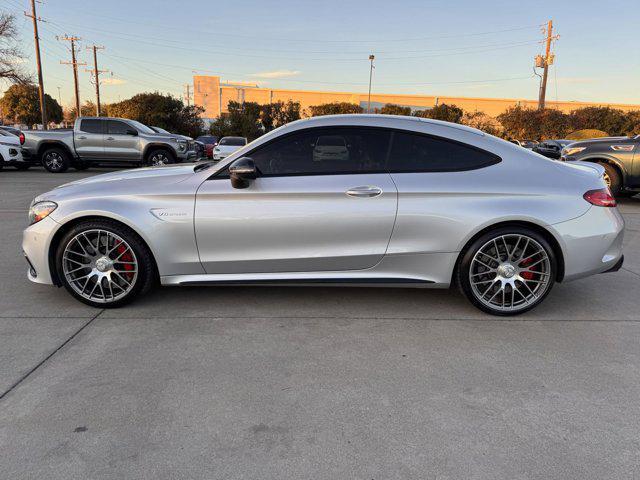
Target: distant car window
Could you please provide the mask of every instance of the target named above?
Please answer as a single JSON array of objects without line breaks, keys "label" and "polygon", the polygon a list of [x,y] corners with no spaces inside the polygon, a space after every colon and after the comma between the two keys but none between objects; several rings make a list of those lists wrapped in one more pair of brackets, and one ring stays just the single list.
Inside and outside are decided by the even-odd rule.
[{"label": "distant car window", "polygon": [[220,141],[219,145],[224,146],[243,146],[247,144],[247,142],[245,138],[239,137],[225,137],[220,140]]},{"label": "distant car window", "polygon": [[395,132],[392,141],[392,146],[388,163],[389,172],[424,172],[461,171],[482,168],[499,162],[500,158],[492,153],[467,145],[452,141],[418,134],[403,132]]},{"label": "distant car window", "polygon": [[90,119],[82,120],[81,119],[80,130],[87,133],[99,134],[103,133],[102,126],[103,122],[100,120]]},{"label": "distant car window", "polygon": [[196,139],[196,140],[206,144],[213,144],[217,142],[218,140],[218,138],[214,136],[201,136]]},{"label": "distant car window", "polygon": [[127,123],[120,121],[108,120],[108,133],[118,135],[126,135],[128,130],[132,130],[132,127],[127,124]]},{"label": "distant car window", "polygon": [[260,147],[248,154],[255,162],[262,175],[311,175],[384,172],[384,162],[390,140],[390,132],[378,129],[338,127],[311,129],[285,136]]},{"label": "distant car window", "polygon": [[143,124],[137,121],[128,119],[128,122],[133,126],[140,132],[144,134],[153,134],[157,133],[146,125]]}]

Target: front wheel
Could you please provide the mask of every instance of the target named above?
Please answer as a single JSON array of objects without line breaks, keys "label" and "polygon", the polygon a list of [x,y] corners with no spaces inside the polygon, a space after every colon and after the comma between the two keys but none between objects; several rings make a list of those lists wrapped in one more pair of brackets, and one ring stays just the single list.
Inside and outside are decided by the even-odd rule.
[{"label": "front wheel", "polygon": [[118,307],[149,291],[157,278],[155,263],[147,246],[137,234],[127,227],[113,221],[104,220],[80,222],[64,235],[57,249],[56,256],[56,264],[59,277],[67,290],[76,298],[86,304],[100,308]]},{"label": "front wheel", "polygon": [[620,175],[617,169],[608,163],[600,162],[599,164],[606,170],[603,177],[613,196],[618,196],[622,187],[622,180]]},{"label": "front wheel", "polygon": [[42,153],[42,164],[46,170],[52,173],[63,173],[68,169],[71,163],[67,152],[60,148],[49,148]]},{"label": "front wheel", "polygon": [[147,165],[152,166],[159,166],[166,165],[172,163],[176,163],[175,156],[169,151],[165,149],[156,149],[148,153],[147,160]]},{"label": "front wheel", "polygon": [[491,314],[504,316],[520,314],[533,308],[542,302],[553,286],[557,270],[557,263],[553,250],[545,238],[535,231],[522,227],[505,227],[488,232],[473,242],[465,251],[459,264],[457,275],[458,284],[465,295],[477,308]]}]

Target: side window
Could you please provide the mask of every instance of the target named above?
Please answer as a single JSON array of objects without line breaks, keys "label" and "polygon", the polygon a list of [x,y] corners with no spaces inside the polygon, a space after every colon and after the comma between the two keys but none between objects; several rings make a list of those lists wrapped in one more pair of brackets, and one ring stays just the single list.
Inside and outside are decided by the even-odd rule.
[{"label": "side window", "polygon": [[108,134],[122,135],[126,135],[128,130],[134,129],[125,122],[120,121],[108,120]]},{"label": "side window", "polygon": [[419,134],[400,132],[395,132],[392,141],[392,146],[388,163],[388,171],[393,172],[428,172],[461,171],[482,168],[500,162],[500,158],[494,154],[469,146],[455,142]]},{"label": "side window", "polygon": [[317,128],[291,134],[260,147],[248,154],[255,162],[262,175],[311,175],[378,172],[384,171],[384,163],[389,143],[390,133],[384,130],[352,127],[338,128]]},{"label": "side window", "polygon": [[87,133],[99,134],[103,133],[102,127],[103,121],[99,120],[85,119],[87,120],[81,120],[80,130]]}]

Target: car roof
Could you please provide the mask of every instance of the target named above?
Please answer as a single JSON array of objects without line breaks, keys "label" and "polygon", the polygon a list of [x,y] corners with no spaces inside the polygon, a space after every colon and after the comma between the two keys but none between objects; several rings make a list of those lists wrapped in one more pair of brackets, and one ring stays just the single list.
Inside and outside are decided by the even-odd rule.
[{"label": "car roof", "polygon": [[341,114],[339,115],[330,115],[306,118],[289,123],[288,126],[299,128],[321,126],[380,126],[390,128],[405,128],[411,123],[415,125],[426,124],[454,129],[482,136],[486,134],[480,130],[464,125],[443,121],[418,117],[395,115],[371,114]]}]

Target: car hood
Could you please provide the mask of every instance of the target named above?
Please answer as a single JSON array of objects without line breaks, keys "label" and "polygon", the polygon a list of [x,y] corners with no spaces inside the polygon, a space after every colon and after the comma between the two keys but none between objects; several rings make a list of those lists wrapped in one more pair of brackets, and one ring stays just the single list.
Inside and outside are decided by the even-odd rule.
[{"label": "car hood", "polygon": [[61,199],[78,196],[113,195],[155,191],[159,193],[163,191],[163,187],[181,182],[194,176],[194,164],[183,164],[185,165],[141,168],[113,172],[81,179],[61,185],[50,191],[37,197],[35,201]]},{"label": "car hood", "polygon": [[594,145],[602,143],[613,143],[627,141],[631,138],[624,136],[619,137],[604,137],[579,141],[577,141],[571,144],[572,147],[581,146],[585,146]]}]

